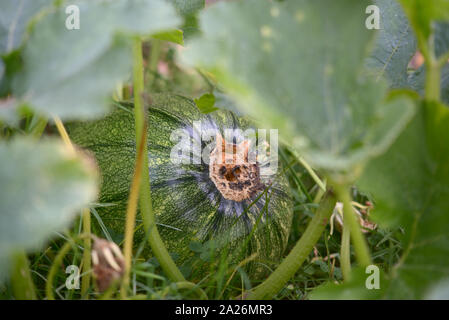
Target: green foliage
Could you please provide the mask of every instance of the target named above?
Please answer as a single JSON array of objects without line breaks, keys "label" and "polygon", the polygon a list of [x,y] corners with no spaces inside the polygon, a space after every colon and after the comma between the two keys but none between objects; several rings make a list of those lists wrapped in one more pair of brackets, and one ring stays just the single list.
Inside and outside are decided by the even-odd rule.
[{"label": "green foliage", "polygon": [[[62,118],[85,118],[103,115],[108,109],[108,98],[117,83],[127,78],[131,68],[131,52],[128,37],[122,35],[141,36],[154,34],[174,28],[180,23],[173,8],[163,0],[137,0],[131,1],[119,0],[117,1],[73,1],[52,9],[32,26],[28,40],[23,48],[23,70],[14,80],[13,87],[14,94],[30,104],[34,110],[47,116],[58,116]],[[65,9],[67,4],[76,4],[80,10],[80,30],[68,30],[65,26],[67,16]],[[46,74],[45,81],[42,80],[42,74]]]},{"label": "green foliage", "polygon": [[[412,89],[424,95],[425,73],[425,67],[421,66],[416,70],[410,70],[408,67],[410,61],[417,51],[417,41],[413,30],[401,6],[397,1],[383,0],[377,0],[375,4],[379,6],[381,15],[381,28],[378,33],[371,55],[368,57],[366,65],[368,69],[368,73],[378,79],[386,77],[390,88],[403,88]],[[438,21],[433,24],[434,28],[434,35],[435,54],[438,58],[449,51],[449,23],[442,21]],[[442,100],[449,104],[449,67],[447,64],[442,70],[441,80],[442,94]]]},{"label": "green foliage", "polygon": [[18,1],[4,1],[1,6],[0,19],[0,54],[4,55],[19,47],[22,43],[23,38],[28,24],[31,18],[46,7],[48,7],[54,0],[20,0]]},{"label": "green foliage", "polygon": [[[264,1],[243,1],[219,4],[204,12],[201,21],[204,37],[193,41],[183,57],[185,61],[213,72],[225,87],[237,98],[239,106],[261,121],[269,128],[279,128],[285,141],[292,145],[316,166],[331,171],[352,169],[372,156],[383,152],[391,143],[413,114],[413,105],[403,98],[385,101],[386,89],[384,83],[361,76],[361,72],[366,52],[374,33],[364,28],[364,10],[369,1],[289,1],[280,3]],[[348,50],[347,43],[351,43],[351,50]]]},{"label": "green foliage", "polygon": [[86,158],[72,154],[59,142],[48,140],[38,143],[30,139],[18,138],[8,142],[0,142],[0,217],[0,277],[3,278],[9,267],[10,256],[14,251],[23,249],[32,250],[40,248],[49,237],[53,236],[55,231],[60,231],[70,226],[72,220],[79,210],[95,199],[97,193],[95,168]]},{"label": "green foliage", "polygon": [[199,98],[194,100],[195,103],[201,112],[206,114],[215,111],[219,109],[215,106],[214,108],[215,102],[215,96],[212,94],[208,93],[203,95]]},{"label": "green foliage", "polygon": [[161,32],[153,35],[152,38],[156,39],[163,40],[171,42],[182,45],[184,44],[183,36],[183,32],[180,30],[173,30],[171,31]]},{"label": "green foliage", "polygon": [[185,38],[188,39],[194,36],[200,32],[197,19],[197,15],[200,10],[204,8],[205,4],[205,0],[167,0],[175,6],[178,12],[182,15],[184,19],[184,23],[182,27],[184,34]]},{"label": "green foliage", "polygon": [[391,88],[403,88],[410,87],[409,82],[408,64],[416,51],[416,41],[411,27],[400,5],[397,1],[385,0],[378,0],[374,3],[379,6],[381,18],[381,27],[375,40],[373,50],[367,60],[367,66],[376,79],[386,78]]},{"label": "green foliage", "polygon": [[329,282],[315,289],[309,296],[311,300],[367,300],[380,299],[385,290],[387,282],[383,273],[380,274],[379,283],[379,289],[374,288],[368,289],[365,284],[370,273],[366,273],[363,268],[358,268],[353,270],[351,279],[339,285],[331,282]]},{"label": "green foliage", "polygon": [[367,167],[359,184],[361,188],[370,192],[376,201],[376,209],[373,213],[375,220],[382,224],[390,226],[399,225],[404,227],[405,233],[402,240],[405,249],[403,257],[393,271],[390,285],[386,293],[386,297],[412,299],[423,298],[427,287],[439,280],[449,276],[448,264],[449,230],[448,201],[449,193],[447,187],[449,183],[449,172],[447,164],[449,160],[449,149],[443,141],[447,141],[449,134],[447,130],[449,123],[449,110],[445,106],[437,104],[427,104],[393,145],[390,150],[381,157],[371,162]]},{"label": "green foliage", "polygon": [[[425,1],[427,0],[399,0],[401,4],[406,12],[409,19],[419,41],[426,41],[431,35],[433,33],[432,26],[432,21],[449,20],[449,2],[445,0]],[[423,47],[424,43],[421,43],[420,46]]]},{"label": "green foliage", "polygon": [[[444,6],[433,7],[434,1],[428,8],[425,1],[402,1],[417,35],[420,49],[426,57],[426,72],[438,76],[436,80],[428,74],[425,79],[426,83],[425,100],[419,107],[419,111],[413,120],[386,153],[370,162],[367,166],[358,184],[363,190],[368,191],[376,202],[376,209],[372,216],[380,225],[390,227],[400,226],[405,230],[401,240],[404,249],[402,257],[389,273],[389,284],[383,287],[382,298],[403,299],[420,299],[432,296],[440,296],[441,284],[449,277],[448,260],[449,237],[448,198],[449,169],[447,165],[449,161],[449,148],[446,142],[449,137],[449,108],[438,101],[439,85],[440,78],[437,70],[441,67],[434,57],[447,55],[445,24],[440,24],[434,30],[431,26],[434,19],[448,18]],[[433,37],[437,39],[438,46],[434,46]],[[440,293],[428,293],[430,290],[436,290]],[[332,293],[331,288],[324,293]],[[340,288],[344,290],[345,284]]]},{"label": "green foliage", "polygon": [[[337,299],[435,299],[448,298],[449,260],[449,106],[449,0],[374,0],[380,9],[380,31],[365,29],[366,8],[373,0],[348,0],[223,1],[204,9],[205,0],[78,0],[74,1],[20,0],[0,4],[0,283],[9,272],[10,281],[0,285],[0,298],[44,298],[45,274],[51,268],[53,281],[62,284],[67,278],[59,264],[77,264],[89,269],[83,257],[90,257],[89,238],[83,238],[83,247],[75,245],[83,229],[121,244],[130,185],[136,154],[135,122],[144,127],[143,113],[132,112],[133,103],[117,103],[112,113],[99,120],[90,120],[106,115],[111,104],[111,96],[133,98],[139,112],[142,100],[147,101],[149,175],[152,193],[141,187],[142,213],[151,196],[157,228],[170,252],[163,259],[156,252],[167,249],[161,240],[155,245],[147,223],[136,219],[133,255],[129,281],[139,294],[130,298],[169,299],[200,297],[218,298]],[[258,120],[258,127],[277,128],[284,143],[280,151],[282,165],[274,181],[256,200],[233,203],[223,198],[209,177],[208,164],[173,164],[169,158],[176,143],[172,136],[174,129],[185,129],[195,143],[193,119],[223,129],[229,127],[248,128]],[[71,137],[79,146],[91,150],[99,165],[102,183],[100,196],[96,200],[97,174],[91,158],[48,138],[31,139],[53,134],[56,129],[46,121],[53,116],[76,121],[67,125]],[[365,267],[372,262],[381,268],[380,289],[367,289]],[[80,30],[66,29],[66,7],[74,3],[80,8]],[[362,234],[351,206],[352,199],[364,218],[376,221],[378,228]],[[88,285],[78,293],[70,290],[54,291],[63,299],[98,297]],[[198,283],[174,282],[166,263],[169,256],[180,266],[179,276]],[[336,200],[345,202],[343,224],[339,224],[334,211],[330,230],[326,226]],[[424,64],[415,68],[409,62],[418,51],[424,56]],[[73,218],[90,205],[93,223],[87,223],[88,211],[79,221]],[[341,232],[349,229],[354,251]],[[135,58],[132,91],[129,82],[132,60]],[[155,92],[169,90],[197,99]],[[63,247],[65,251],[55,263],[55,255]],[[270,271],[270,276],[259,284],[259,278]],[[253,116],[255,121],[236,116],[240,114]],[[28,257],[45,243],[46,249]],[[128,231],[126,245],[133,240]]]}]

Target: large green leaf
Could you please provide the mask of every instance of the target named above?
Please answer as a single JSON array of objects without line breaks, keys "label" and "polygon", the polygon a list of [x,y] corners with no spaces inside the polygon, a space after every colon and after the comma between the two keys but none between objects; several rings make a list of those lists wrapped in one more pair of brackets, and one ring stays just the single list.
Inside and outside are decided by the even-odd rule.
[{"label": "large green leaf", "polygon": [[204,11],[201,17],[201,27],[204,33],[202,38],[194,39],[183,55],[184,61],[212,71],[223,85],[237,100],[239,105],[270,128],[278,128],[282,136],[305,155],[313,165],[330,170],[346,170],[385,150],[404,126],[413,113],[413,106],[404,99],[385,101],[386,86],[383,82],[361,76],[366,53],[375,33],[365,28],[365,9],[371,2],[358,0],[286,1],[280,3],[265,1],[252,0],[221,3],[215,5]]},{"label": "large green leaf", "polygon": [[37,248],[54,235],[54,231],[60,231],[69,226],[72,220],[79,210],[95,199],[97,191],[96,180],[96,169],[85,158],[68,152],[62,143],[50,140],[39,142],[25,138],[20,138],[7,142],[0,142],[0,278],[5,277],[9,256],[16,250],[32,250]]},{"label": "large green leaf", "polygon": [[422,298],[429,286],[444,278],[449,277],[449,143],[449,130],[449,109],[445,106],[437,104],[427,104],[387,152],[380,157],[370,162],[359,182],[359,187],[371,193],[376,202],[373,217],[378,223],[384,226],[400,225],[404,227],[405,234],[402,240],[404,248],[404,255],[395,267],[391,275],[391,284],[386,293],[388,298]]},{"label": "large green leaf", "polygon": [[[129,75],[132,60],[128,38],[121,35],[149,35],[176,28],[179,22],[174,8],[164,0],[123,0],[107,1],[101,0],[85,1],[69,1],[59,8],[55,8],[34,24],[23,51],[24,69],[14,80],[14,93],[26,101],[37,111],[46,115],[55,115],[65,118],[84,118],[102,115],[107,109],[107,98],[119,81],[126,79]],[[68,15],[64,9],[70,4],[76,4],[80,11],[80,29],[69,30],[65,27]]]},{"label": "large green leaf", "polygon": [[29,21],[32,17],[46,6],[50,5],[54,0],[8,0],[6,1],[2,1],[0,5],[0,54],[6,54],[17,48],[21,45],[23,36]]},{"label": "large green leaf", "polygon": [[370,56],[367,60],[367,66],[376,78],[386,77],[391,88],[400,88],[409,87],[407,69],[409,62],[416,51],[416,41],[411,27],[406,16],[398,2],[394,0],[379,0],[375,1],[380,10],[381,28],[375,41],[373,50]]},{"label": "large green leaf", "polygon": [[[376,40],[371,56],[367,60],[367,66],[371,74],[379,78],[384,75],[386,77],[391,88],[410,88],[424,95],[425,71],[425,67],[421,66],[417,71],[408,70],[408,65],[411,59],[417,50],[417,46],[415,34],[399,2],[390,0],[377,0],[375,4],[379,6],[381,15],[381,29]],[[438,58],[449,51],[449,23],[443,21],[433,22],[432,32],[434,36],[435,54]],[[442,81],[441,85],[443,102],[449,103],[449,67],[446,65],[442,72]]]},{"label": "large green leaf", "polygon": [[403,7],[413,27],[418,38],[426,41],[430,37],[433,32],[432,27],[432,21],[449,20],[449,0],[434,0],[430,1],[426,0],[399,0]]},{"label": "large green leaf", "polygon": [[182,15],[189,15],[197,13],[199,11],[204,8],[205,4],[205,0],[170,0],[168,1],[172,2]]}]

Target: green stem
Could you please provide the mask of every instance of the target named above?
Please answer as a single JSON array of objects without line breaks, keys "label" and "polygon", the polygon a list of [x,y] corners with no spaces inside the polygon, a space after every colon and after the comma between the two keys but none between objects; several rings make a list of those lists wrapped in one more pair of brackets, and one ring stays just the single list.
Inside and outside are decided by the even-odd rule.
[{"label": "green stem", "polygon": [[298,160],[301,164],[308,172],[317,185],[324,191],[326,190],[326,186],[323,182],[318,176],[312,168],[302,157],[298,157]]},{"label": "green stem", "polygon": [[438,62],[437,63],[440,68],[444,67],[447,62],[448,64],[449,56],[449,52],[447,52],[438,58]]},{"label": "green stem", "polygon": [[83,270],[85,274],[82,278],[81,287],[81,296],[84,297],[87,293],[90,286],[91,279],[91,275],[89,271],[91,270],[91,237],[90,239],[91,231],[91,218],[90,211],[88,208],[84,208],[82,213],[83,229],[84,234],[89,235],[84,240],[83,263]]},{"label": "green stem", "polygon": [[440,101],[440,94],[441,66],[439,62],[435,56],[435,46],[433,37],[430,37],[427,42],[423,41],[427,46],[428,52],[425,57],[426,74],[425,87],[425,100],[430,101]]},{"label": "green stem", "polygon": [[343,203],[344,229],[349,229],[357,260],[361,266],[366,267],[372,263],[367,243],[362,233],[358,219],[352,207],[350,194],[349,193],[349,187],[346,185],[336,185],[335,188],[337,199]]},{"label": "green stem", "polygon": [[[317,204],[320,203],[320,202],[326,191],[327,190],[324,190],[320,188],[319,188],[313,200],[313,203]],[[324,180],[324,184],[326,184],[326,180]]]},{"label": "green stem", "polygon": [[[184,283],[185,279],[169,254],[158,232],[152,207],[151,193],[150,186],[148,156],[143,158],[143,167],[145,171],[142,175],[139,204],[144,223],[145,228],[149,233],[148,240],[154,254],[167,276],[173,281]],[[135,117],[136,139],[139,139],[145,122],[145,111],[143,107],[142,95],[144,86],[143,83],[143,67],[141,41],[136,39],[133,45],[133,59],[134,63],[133,67],[134,87],[134,107]],[[148,154],[148,148],[146,143],[144,146],[144,154]]]},{"label": "green stem", "polygon": [[292,250],[271,275],[261,284],[255,288],[244,298],[253,300],[270,299],[278,293],[289,279],[295,274],[312,250],[314,246],[321,236],[327,224],[335,206],[336,200],[333,194],[329,191],[328,191],[303,235]]},{"label": "green stem", "polygon": [[36,121],[34,119],[36,118],[33,118],[32,125],[30,132],[31,136],[32,136],[37,139],[41,137],[46,127],[47,123],[48,122],[46,118],[39,117]]},{"label": "green stem", "polygon": [[37,298],[36,295],[34,283],[32,279],[28,259],[25,252],[21,250],[17,252],[13,255],[13,266],[11,276],[11,281],[14,297],[18,300],[34,300]]},{"label": "green stem", "polygon": [[350,250],[350,229],[349,225],[348,220],[347,218],[343,217],[343,229],[341,243],[340,261],[342,274],[343,274],[343,277],[347,282],[350,278],[351,273]]},{"label": "green stem", "polygon": [[58,253],[54,259],[47,276],[46,289],[45,287],[46,295],[48,300],[54,300],[55,298],[53,292],[53,280],[58,270],[58,267],[61,265],[64,258],[70,250],[75,244],[75,242],[86,237],[89,237],[90,235],[81,234],[66,242],[62,248],[60,249]]},{"label": "green stem", "polygon": [[152,84],[156,77],[158,64],[161,51],[161,41],[154,38],[151,42],[151,52],[150,59],[148,67],[149,73],[148,84]]},{"label": "green stem", "polygon": [[136,163],[131,186],[129,197],[127,204],[125,232],[124,249],[124,255],[125,265],[123,279],[120,292],[122,299],[126,299],[130,281],[130,275],[132,259],[133,240],[136,216],[137,206],[143,171],[143,159],[146,158],[143,150],[146,143],[145,126],[138,141],[139,140]]},{"label": "green stem", "polygon": [[426,71],[425,94],[425,99],[428,101],[440,101],[440,85],[441,73],[439,64],[432,59],[426,63]]}]

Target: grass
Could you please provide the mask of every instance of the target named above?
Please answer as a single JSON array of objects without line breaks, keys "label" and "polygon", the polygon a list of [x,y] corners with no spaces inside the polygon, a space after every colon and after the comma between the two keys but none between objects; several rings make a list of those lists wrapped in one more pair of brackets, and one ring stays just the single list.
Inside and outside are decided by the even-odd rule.
[{"label": "grass", "polygon": [[[223,256],[214,252],[208,245],[191,245],[194,256],[189,262],[182,266],[181,270],[187,279],[196,279],[196,285],[205,292],[209,299],[231,299],[237,297],[244,291],[257,285],[261,281],[251,281],[243,266],[229,266]],[[327,281],[342,281],[339,257],[341,238],[340,232],[334,228],[332,236],[329,225],[306,262],[281,291],[276,295],[275,299],[307,299],[308,295],[314,288]],[[157,260],[142,251],[147,245],[144,238],[133,252],[130,287],[130,298],[161,299],[186,299],[199,298],[198,292],[194,289],[177,285],[169,280],[164,274]],[[286,254],[290,251],[304,231],[316,205],[311,201],[319,189],[307,172],[285,149],[284,160],[291,164],[292,170],[288,170],[287,174],[291,185],[291,192],[294,198],[294,217]],[[82,233],[82,220],[81,215],[71,229],[55,236],[45,249],[38,253],[29,256],[31,273],[37,289],[37,299],[45,299],[46,278],[57,254],[68,239],[74,239]],[[367,242],[375,264],[379,265],[387,272],[399,258],[402,249],[398,240],[402,230],[389,230],[377,229],[366,234]],[[54,292],[56,299],[95,299],[100,297],[92,283],[85,296],[81,296],[81,290],[68,290],[64,285],[69,274],[65,273],[66,267],[70,265],[80,266],[84,251],[83,242],[79,241],[64,258],[54,279]],[[92,233],[107,239],[113,239],[107,227],[107,222],[103,221],[94,206],[91,210],[92,216]],[[198,277],[198,267],[206,262],[211,262],[210,271],[206,277]],[[10,286],[0,287],[0,299],[14,299]],[[362,204],[369,199],[354,188],[354,198]],[[279,262],[268,261],[263,265],[268,271],[276,268]],[[351,251],[351,262],[355,261],[354,253]],[[175,261],[177,255],[172,255]]]}]

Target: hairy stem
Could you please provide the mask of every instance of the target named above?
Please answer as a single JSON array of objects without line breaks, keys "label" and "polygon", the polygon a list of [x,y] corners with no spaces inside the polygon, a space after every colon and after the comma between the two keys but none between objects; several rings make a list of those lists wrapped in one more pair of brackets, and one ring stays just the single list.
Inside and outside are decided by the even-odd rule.
[{"label": "hairy stem", "polygon": [[335,188],[337,199],[343,203],[344,223],[344,229],[349,229],[357,260],[361,266],[366,267],[372,263],[367,243],[362,233],[358,219],[352,207],[351,202],[351,198],[349,192],[349,187],[346,185],[336,185]]},{"label": "hairy stem", "polygon": [[327,224],[335,206],[336,200],[331,191],[328,191],[303,235],[292,250],[271,275],[261,284],[252,290],[245,298],[253,300],[266,299],[270,299],[278,293],[289,279],[295,274],[312,250],[314,246],[321,236],[324,229]]},{"label": "hairy stem", "polygon": [[[143,157],[143,171],[140,189],[140,197],[139,204],[146,231],[149,232],[148,240],[154,255],[169,278],[173,281],[184,283],[185,279],[169,254],[161,238],[156,226],[154,213],[152,209],[152,205],[150,185],[148,157]],[[135,116],[136,138],[139,139],[145,123],[145,111],[143,106],[142,95],[144,86],[143,83],[143,67],[141,41],[136,39],[133,46],[133,56],[134,64],[133,68],[134,86],[134,108]],[[143,148],[144,155],[148,155],[148,148],[146,143]]]}]

